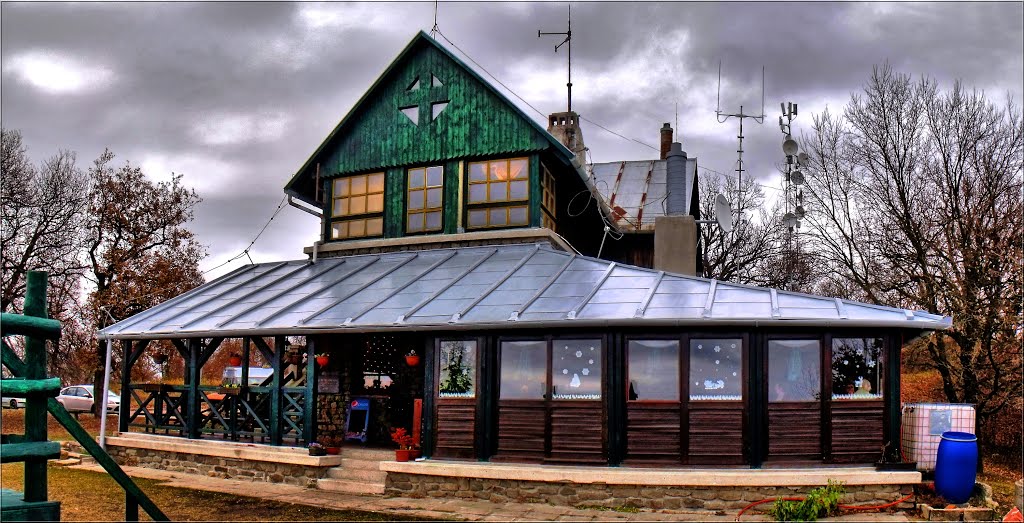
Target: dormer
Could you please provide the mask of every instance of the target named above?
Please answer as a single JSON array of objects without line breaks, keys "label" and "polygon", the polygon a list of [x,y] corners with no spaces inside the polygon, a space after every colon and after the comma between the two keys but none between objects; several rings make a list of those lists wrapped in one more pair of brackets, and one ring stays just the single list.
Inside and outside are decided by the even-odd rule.
[{"label": "dormer", "polygon": [[285,186],[287,194],[322,209],[325,218],[321,241],[325,244],[373,239],[412,238],[440,235],[469,234],[508,229],[544,228],[557,232],[572,230],[581,245],[588,246],[604,227],[596,210],[583,217],[571,217],[564,209],[572,195],[588,189],[585,173],[574,159],[575,154],[446,49],[421,31],[388,67]]}]

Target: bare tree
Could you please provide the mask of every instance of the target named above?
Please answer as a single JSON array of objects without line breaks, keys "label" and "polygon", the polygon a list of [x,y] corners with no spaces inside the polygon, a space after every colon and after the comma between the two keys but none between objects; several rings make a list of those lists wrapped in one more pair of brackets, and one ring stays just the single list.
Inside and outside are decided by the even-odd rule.
[{"label": "bare tree", "polygon": [[953,328],[926,341],[922,361],[940,374],[947,400],[975,404],[982,421],[1021,396],[1021,305],[1023,298],[1021,276],[1024,240],[1024,215],[1022,175],[1024,164],[1024,128],[1019,107],[1009,101],[1002,108],[990,102],[983,93],[966,91],[959,81],[947,92],[940,92],[935,81],[925,78],[916,82],[886,66],[876,67],[863,92],[853,95],[841,118],[825,113],[815,116],[813,131],[804,141],[813,161],[805,191],[809,198],[808,218],[816,249],[832,272],[827,285],[870,301],[952,315]]}]

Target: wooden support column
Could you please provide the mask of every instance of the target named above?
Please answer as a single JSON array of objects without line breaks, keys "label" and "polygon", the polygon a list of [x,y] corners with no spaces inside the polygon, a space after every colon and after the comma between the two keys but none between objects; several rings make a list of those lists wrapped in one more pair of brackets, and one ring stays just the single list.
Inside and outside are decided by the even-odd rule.
[{"label": "wooden support column", "polygon": [[886,345],[883,352],[885,356],[883,363],[884,384],[883,393],[884,410],[883,419],[884,442],[895,446],[896,451],[902,455],[901,438],[900,432],[902,419],[901,402],[901,353],[904,336],[902,331],[892,333],[884,338]]},{"label": "wooden support column", "polygon": [[[25,438],[27,442],[47,442],[47,398],[35,395],[27,397],[24,422],[25,426]],[[47,280],[48,276],[46,272],[29,271],[27,277],[24,305],[24,315],[39,318],[47,318]],[[47,459],[33,458],[25,460],[24,471],[24,502],[38,502],[47,501]],[[46,354],[45,339],[37,336],[25,336],[25,380],[41,380],[46,378]]]},{"label": "wooden support column", "polygon": [[200,365],[199,365],[201,345],[201,339],[192,338],[187,341],[188,354],[187,367],[187,375],[188,399],[187,410],[188,414],[187,435],[188,439],[196,439],[200,437],[200,429],[199,422],[200,412],[199,391]]},{"label": "wooden support column", "polygon": [[131,358],[132,350],[132,342],[129,340],[122,340],[121,344],[122,352],[121,400],[121,405],[118,423],[120,432],[128,432],[132,414],[131,403],[130,379],[133,362]]},{"label": "wooden support column", "polygon": [[317,392],[317,377],[315,356],[317,347],[314,337],[306,336],[306,343],[307,360],[306,377],[306,388],[304,398],[305,410],[304,408],[303,432],[302,439],[307,445],[315,440],[316,436],[317,404],[316,398]]},{"label": "wooden support column", "polygon": [[625,457],[627,445],[626,438],[627,423],[626,414],[626,389],[624,340],[621,333],[617,332],[606,336],[606,356],[604,367],[607,376],[605,389],[603,394],[608,416],[607,440],[608,450],[608,464],[612,466],[618,466]]},{"label": "wooden support column", "polygon": [[251,337],[244,337],[242,343],[242,357],[243,365],[241,369],[241,386],[247,389],[249,382],[250,351]]},{"label": "wooden support column", "polygon": [[437,340],[432,336],[427,336],[422,347],[423,355],[424,378],[423,383],[424,389],[421,431],[421,450],[424,457],[430,458],[434,449],[435,438],[436,396],[435,366],[437,355],[435,348]]},{"label": "wooden support column", "polygon": [[283,441],[281,430],[282,402],[282,391],[283,381],[282,377],[285,336],[275,336],[274,341],[272,364],[273,374],[271,395],[270,398],[270,441],[271,445],[280,446]]}]

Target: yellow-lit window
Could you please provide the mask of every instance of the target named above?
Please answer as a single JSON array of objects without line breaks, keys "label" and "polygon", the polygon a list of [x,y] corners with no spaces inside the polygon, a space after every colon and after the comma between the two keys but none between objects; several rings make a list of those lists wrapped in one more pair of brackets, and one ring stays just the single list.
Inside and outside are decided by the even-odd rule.
[{"label": "yellow-lit window", "polygon": [[472,228],[520,226],[529,224],[528,200],[529,196],[529,171],[527,158],[514,158],[469,163],[468,173],[467,218],[467,227]]},{"label": "yellow-lit window", "polygon": [[556,230],[555,220],[556,212],[555,185],[555,181],[554,177],[546,167],[543,169],[542,184],[542,199],[541,203],[542,213],[541,222],[542,227],[547,228],[553,231]]},{"label": "yellow-lit window", "polygon": [[380,236],[383,232],[384,182],[384,173],[372,173],[335,179],[332,186],[331,239],[343,239],[363,237]]},{"label": "yellow-lit window", "polygon": [[413,233],[442,230],[442,209],[443,169],[440,165],[413,169],[408,170],[407,233]]}]

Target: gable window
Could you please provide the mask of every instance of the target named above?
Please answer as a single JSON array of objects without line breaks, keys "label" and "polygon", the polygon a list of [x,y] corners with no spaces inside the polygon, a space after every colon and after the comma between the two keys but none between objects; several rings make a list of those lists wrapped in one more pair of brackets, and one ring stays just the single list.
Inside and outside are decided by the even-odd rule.
[{"label": "gable window", "polygon": [[541,210],[542,208],[541,226],[556,231],[556,224],[555,220],[556,212],[555,185],[555,181],[554,177],[546,167],[543,169],[542,182],[542,191]]},{"label": "gable window", "polygon": [[383,226],[384,173],[372,173],[335,179],[332,184],[331,239],[343,239],[378,236],[383,233]]},{"label": "gable window", "polygon": [[469,163],[468,176],[468,194],[467,227],[472,228],[519,226],[528,225],[529,221],[528,205],[529,191],[528,158],[513,158]]},{"label": "gable window", "polygon": [[408,170],[407,233],[413,233],[431,231],[437,231],[442,229],[442,201],[443,169],[440,165],[413,169]]}]

